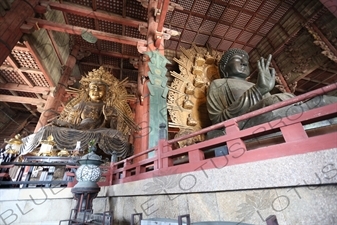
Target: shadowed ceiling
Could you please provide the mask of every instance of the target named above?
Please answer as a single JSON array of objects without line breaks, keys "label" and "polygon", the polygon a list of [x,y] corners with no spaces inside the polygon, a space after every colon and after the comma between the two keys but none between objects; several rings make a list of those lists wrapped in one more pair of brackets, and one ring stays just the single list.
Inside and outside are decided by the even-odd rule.
[{"label": "shadowed ceiling", "polygon": [[[202,47],[206,47],[223,52],[231,48],[242,48],[250,54],[252,76],[248,79],[255,80],[257,75],[256,62],[262,56],[273,55],[272,63],[277,72],[278,82],[275,92],[280,91],[292,92],[298,95],[327,85],[337,81],[337,18],[318,0],[171,0],[164,22],[163,37],[167,39],[164,44],[166,57],[173,63],[167,66],[169,70],[179,70],[173,57],[179,57],[182,47],[187,49],[192,47],[192,43]],[[0,130],[6,129],[6,122],[22,112],[33,117],[38,118],[48,95],[55,85],[55,76],[60,76],[65,60],[74,46],[79,46],[81,55],[77,57],[78,70],[74,72],[69,85],[76,84],[81,75],[102,65],[110,69],[114,76],[122,80],[127,77],[132,84],[137,82],[138,72],[136,63],[145,45],[148,13],[146,0],[113,0],[109,1],[93,0],[62,0],[58,1],[43,1],[35,8],[36,16],[28,19],[22,29],[26,34],[2,64],[0,70],[0,94],[2,115],[7,114],[0,122]],[[13,1],[7,0],[0,8],[2,18],[10,8]],[[49,50],[56,55],[59,66],[47,58]],[[32,38],[37,31],[45,32],[44,36]],[[158,18],[162,11],[158,8]],[[44,46],[46,39],[50,44]],[[177,31],[181,35],[173,35]],[[159,6],[164,1],[159,0]],[[64,96],[65,102],[68,96]]]}]

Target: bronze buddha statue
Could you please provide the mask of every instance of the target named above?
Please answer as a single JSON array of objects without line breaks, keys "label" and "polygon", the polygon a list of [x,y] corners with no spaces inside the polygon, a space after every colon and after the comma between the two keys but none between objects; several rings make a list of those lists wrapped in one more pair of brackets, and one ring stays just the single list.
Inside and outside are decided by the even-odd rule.
[{"label": "bronze buddha statue", "polygon": [[217,79],[212,82],[208,90],[207,99],[207,107],[210,119],[214,124],[242,115],[249,112],[275,103],[293,97],[293,94],[283,93],[271,95],[268,91],[271,91],[275,84],[275,70],[269,68],[271,60],[271,56],[270,54],[266,62],[264,58],[261,58],[258,62],[258,68],[259,72],[257,82],[256,84],[246,81],[246,79],[250,74],[248,53],[240,49],[230,49],[222,56],[218,66],[221,79]]},{"label": "bronze buddha statue", "polygon": [[[269,67],[271,60],[271,55],[266,59],[262,58],[257,62],[258,74],[257,81],[255,84],[247,81],[246,79],[250,74],[248,53],[240,49],[230,49],[222,56],[218,66],[221,79],[212,80],[207,92],[207,108],[210,120],[215,124],[247,113],[294,97],[293,94],[287,93],[269,94],[275,85],[275,70]],[[303,103],[287,106],[258,116],[239,123],[239,128],[245,128],[287,116],[332,103],[337,101],[335,96],[318,96]]]}]

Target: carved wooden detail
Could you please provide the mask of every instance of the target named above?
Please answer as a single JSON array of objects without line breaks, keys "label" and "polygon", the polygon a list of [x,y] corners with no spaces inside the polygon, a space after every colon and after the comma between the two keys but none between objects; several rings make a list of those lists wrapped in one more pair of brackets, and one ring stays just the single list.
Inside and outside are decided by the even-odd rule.
[{"label": "carved wooden detail", "polygon": [[[318,46],[324,51],[320,52],[331,60],[337,63],[337,56],[335,55],[333,50],[334,50],[332,45],[328,43],[327,42],[326,44],[327,40],[323,40],[321,36],[318,32],[316,32],[314,28],[308,25],[306,26],[305,26],[309,33],[311,34],[315,41],[313,43]],[[331,47],[328,46],[330,45]]]},{"label": "carved wooden detail", "polygon": [[[176,135],[176,137],[194,132],[207,126],[211,125],[208,116],[206,105],[206,98],[207,88],[212,80],[219,78],[219,74],[217,64],[221,53],[193,45],[191,49],[180,48],[183,53],[179,59],[175,58],[173,60],[179,64],[180,73],[171,70],[171,74],[174,78],[169,89],[167,100],[168,111],[172,121],[168,126],[181,129]],[[201,141],[205,138],[201,135],[179,143],[180,147]]]},{"label": "carved wooden detail", "polygon": [[294,41],[288,45],[285,49],[283,54],[276,59],[277,63],[282,73],[290,88],[290,85],[294,86],[293,83],[298,81],[314,71],[326,63],[327,59],[324,55],[320,54],[321,50],[320,48],[313,44],[314,38],[307,32],[303,31],[301,35]]}]

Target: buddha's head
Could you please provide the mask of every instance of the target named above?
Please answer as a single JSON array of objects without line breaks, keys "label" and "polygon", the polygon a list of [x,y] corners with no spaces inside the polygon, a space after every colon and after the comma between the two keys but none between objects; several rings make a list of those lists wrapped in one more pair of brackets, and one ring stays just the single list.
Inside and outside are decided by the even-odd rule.
[{"label": "buddha's head", "polygon": [[92,81],[89,85],[89,94],[88,92],[91,101],[98,102],[102,101],[106,94],[106,88],[107,88],[105,83],[100,81]]},{"label": "buddha's head", "polygon": [[250,72],[249,65],[249,57],[247,52],[243,50],[239,49],[230,49],[224,54],[219,62],[219,69],[220,77],[222,78],[226,78],[230,77],[235,78],[240,78],[245,79],[249,76]]}]

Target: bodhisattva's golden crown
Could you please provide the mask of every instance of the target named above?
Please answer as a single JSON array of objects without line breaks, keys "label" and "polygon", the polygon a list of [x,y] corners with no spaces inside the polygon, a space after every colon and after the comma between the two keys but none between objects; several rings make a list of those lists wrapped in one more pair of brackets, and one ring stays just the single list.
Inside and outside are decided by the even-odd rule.
[{"label": "bodhisattva's golden crown", "polygon": [[117,83],[117,78],[116,78],[109,72],[104,69],[105,68],[101,66],[99,69],[94,69],[86,75],[80,80],[80,84],[86,87],[88,87],[91,82],[98,82],[103,83],[109,86],[113,85],[116,81]]}]

